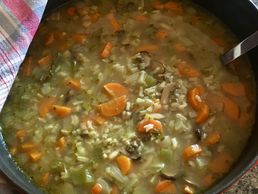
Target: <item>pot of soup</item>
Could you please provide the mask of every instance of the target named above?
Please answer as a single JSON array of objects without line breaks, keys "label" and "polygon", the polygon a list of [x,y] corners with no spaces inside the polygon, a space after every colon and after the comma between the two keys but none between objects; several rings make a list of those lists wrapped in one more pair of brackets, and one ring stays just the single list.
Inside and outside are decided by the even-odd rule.
[{"label": "pot of soup", "polygon": [[253,2],[248,0],[208,1],[140,1],[130,0],[100,1],[72,1],[58,7],[65,2],[49,1],[46,14],[33,41],[0,116],[1,126],[0,166],[2,171],[16,184],[28,193],[71,194],[118,194],[166,193],[173,194],[220,193],[244,174],[256,161],[258,150],[256,112],[256,83],[258,55],[257,49],[249,53],[248,57],[243,57],[226,66],[221,65],[220,56],[242,39],[258,29],[258,12]]}]

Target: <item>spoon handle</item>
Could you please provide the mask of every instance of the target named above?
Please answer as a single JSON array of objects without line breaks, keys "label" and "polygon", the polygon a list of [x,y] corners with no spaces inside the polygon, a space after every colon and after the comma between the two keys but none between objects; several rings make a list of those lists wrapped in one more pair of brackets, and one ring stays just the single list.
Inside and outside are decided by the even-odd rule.
[{"label": "spoon handle", "polygon": [[226,65],[242,55],[246,53],[250,50],[257,46],[258,44],[258,31],[256,31],[256,32],[252,34],[245,39],[237,45],[227,52],[220,57],[222,58],[220,58],[223,65]]}]

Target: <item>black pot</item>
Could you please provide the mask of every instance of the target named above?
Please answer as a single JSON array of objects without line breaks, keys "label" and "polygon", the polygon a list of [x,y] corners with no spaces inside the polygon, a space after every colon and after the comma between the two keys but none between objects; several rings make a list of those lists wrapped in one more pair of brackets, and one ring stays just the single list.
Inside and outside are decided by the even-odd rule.
[{"label": "black pot", "polygon": [[[258,30],[258,1],[256,0],[193,0],[198,4],[204,7],[214,14],[228,25],[231,29],[237,36],[241,40],[254,32]],[[206,192],[206,194],[213,194],[220,193],[234,183],[252,167],[258,159],[258,115],[256,110],[256,122],[253,128],[252,134],[246,146],[239,159],[228,174],[221,180]],[[0,168],[15,184],[28,193],[33,194],[40,194],[44,193],[41,191],[34,185],[29,181],[28,177],[25,176],[16,165],[11,158],[9,152],[8,152],[2,135],[0,132]],[[256,79],[257,84],[258,82],[258,47],[249,53],[248,56],[251,62]],[[47,5],[46,12],[47,12],[61,5],[68,0],[50,0]],[[258,94],[256,90],[256,95],[258,98]]]}]

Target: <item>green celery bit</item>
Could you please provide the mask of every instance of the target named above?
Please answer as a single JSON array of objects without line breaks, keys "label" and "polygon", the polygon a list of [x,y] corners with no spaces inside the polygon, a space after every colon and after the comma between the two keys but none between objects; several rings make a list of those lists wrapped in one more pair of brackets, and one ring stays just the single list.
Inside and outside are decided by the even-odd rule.
[{"label": "green celery bit", "polygon": [[83,184],[88,183],[88,184],[94,182],[94,179],[90,171],[86,169],[79,169],[77,170],[77,169],[70,172],[71,174],[71,180],[74,185],[79,185]]},{"label": "green celery bit", "polygon": [[157,81],[155,78],[150,75],[147,74],[145,77],[145,81],[144,79],[145,85],[146,87],[150,87],[156,85]]}]

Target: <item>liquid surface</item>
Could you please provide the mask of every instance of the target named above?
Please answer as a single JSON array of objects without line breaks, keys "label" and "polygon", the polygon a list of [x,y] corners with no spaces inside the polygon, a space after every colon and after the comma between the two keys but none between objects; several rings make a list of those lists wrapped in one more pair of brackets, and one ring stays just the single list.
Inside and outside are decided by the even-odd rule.
[{"label": "liquid surface", "polygon": [[214,17],[199,7],[188,2],[173,1],[165,3],[149,1],[118,1],[115,5],[106,1],[99,1],[95,6],[85,1],[70,4],[55,11],[43,21],[31,46],[27,57],[15,82],[0,118],[6,142],[15,161],[31,179],[47,193],[56,194],[104,194],[131,193],[135,194],[152,193],[182,193],[191,194],[203,192],[227,173],[240,154],[250,134],[253,121],[255,103],[253,75],[247,60],[242,59],[228,68],[222,67],[218,57],[236,42],[234,37],[226,27]]}]

